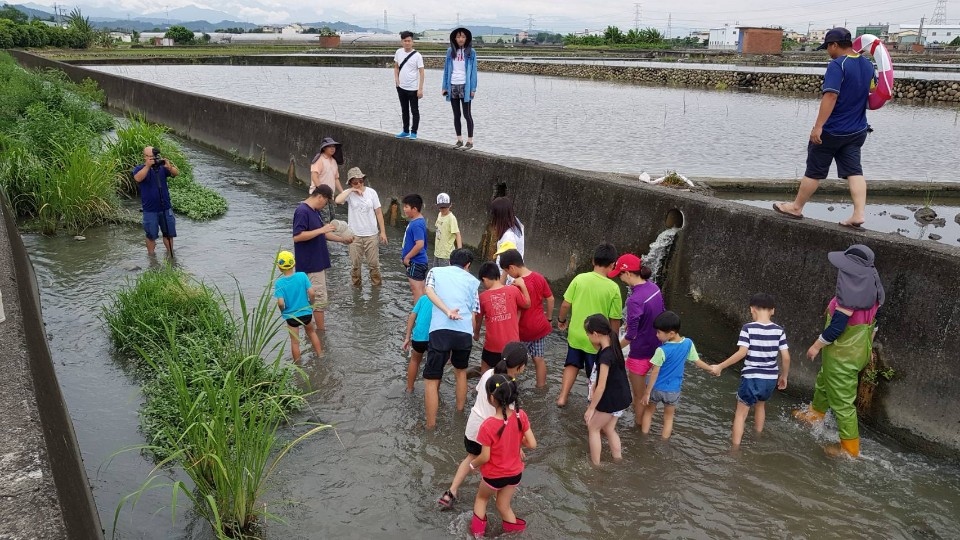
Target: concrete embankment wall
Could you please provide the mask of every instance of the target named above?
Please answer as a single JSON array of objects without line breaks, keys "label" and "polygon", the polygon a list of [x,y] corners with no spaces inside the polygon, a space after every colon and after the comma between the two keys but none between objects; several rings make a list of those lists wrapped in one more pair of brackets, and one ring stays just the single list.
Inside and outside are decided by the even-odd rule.
[{"label": "concrete embankment wall", "polygon": [[[791,387],[808,395],[818,366],[801,358],[822,327],[824,307],[834,291],[836,273],[825,254],[861,241],[874,248],[888,297],[879,319],[886,360],[897,372],[896,380],[881,387],[868,421],[914,445],[960,455],[960,363],[953,358],[960,347],[960,249],[871,232],[855,233],[824,222],[786,220],[766,211],[705,196],[625,181],[615,175],[580,171],[530,160],[459,151],[431,142],[397,140],[388,134],[188,93],[54,62],[27,54],[15,53],[22,64],[32,67],[61,67],[73,80],[90,77],[99,82],[111,107],[141,114],[191,139],[259,161],[261,154],[269,167],[285,172],[292,163],[299,178],[307,179],[307,166],[322,137],[329,135],[345,143],[346,167],[361,166],[384,199],[418,191],[429,204],[441,190],[451,193],[466,242],[477,246],[487,220],[487,204],[496,191],[503,190],[514,200],[517,212],[528,228],[526,248],[530,265],[557,280],[589,267],[593,248],[607,240],[623,251],[644,252],[663,228],[667,213],[677,208],[686,218],[669,266],[666,293],[673,303],[692,298],[702,308],[722,315],[733,351],[737,329],[747,315],[747,298],[757,290],[775,294],[779,300],[777,318],[787,329],[795,359]],[[428,204],[427,217],[432,220],[436,211]]]},{"label": "concrete embankment wall", "polygon": [[101,538],[103,534],[69,414],[60,389],[46,340],[46,333],[41,315],[39,293],[33,269],[19,235],[13,213],[4,195],[0,194],[0,292],[5,319],[0,325],[0,469],[3,495],[0,499],[0,538],[86,539]]},{"label": "concrete embankment wall", "polygon": [[[764,92],[819,95],[823,79],[822,75],[756,72],[752,71],[687,69],[671,68],[668,62],[662,67],[632,67],[622,66],[496,61],[480,60],[477,68],[482,71],[573,78],[643,84],[714,89],[750,89]],[[179,64],[260,65],[354,67],[390,67],[393,58],[380,55],[366,57],[352,56],[258,56],[226,55],[202,57],[170,57],[121,59],[111,58],[82,60],[83,64]],[[898,78],[895,83],[896,100],[920,103],[960,103],[960,81]],[[442,69],[444,60],[436,57],[427,57],[424,64],[428,68]]]}]

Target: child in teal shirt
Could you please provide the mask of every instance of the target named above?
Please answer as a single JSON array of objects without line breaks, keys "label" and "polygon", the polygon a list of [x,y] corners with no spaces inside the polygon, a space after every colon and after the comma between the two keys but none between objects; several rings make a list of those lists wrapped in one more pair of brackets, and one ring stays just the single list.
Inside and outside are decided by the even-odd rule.
[{"label": "child in teal shirt", "polygon": [[295,260],[293,254],[288,251],[281,251],[277,257],[276,263],[282,274],[276,281],[274,295],[281,313],[287,324],[291,340],[291,349],[294,362],[299,362],[301,358],[299,328],[303,326],[314,348],[315,354],[320,355],[323,351],[312,320],[313,308],[313,292],[309,279],[304,272],[294,272]]}]

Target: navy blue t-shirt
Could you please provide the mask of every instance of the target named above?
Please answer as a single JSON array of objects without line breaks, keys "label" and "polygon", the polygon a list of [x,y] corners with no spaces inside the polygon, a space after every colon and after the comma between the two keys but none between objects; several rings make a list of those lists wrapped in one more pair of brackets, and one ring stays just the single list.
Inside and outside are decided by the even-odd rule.
[{"label": "navy blue t-shirt", "polygon": [[428,260],[427,253],[427,228],[425,219],[421,216],[409,222],[406,228],[404,238],[402,249],[402,257],[405,257],[411,251],[418,240],[423,241],[423,247],[417,254],[412,257],[411,262],[414,263],[427,264]]},{"label": "navy blue t-shirt", "polygon": [[[323,271],[331,267],[330,258],[325,234],[321,234],[306,242],[294,242],[294,253],[296,261],[295,268],[297,272],[311,273]],[[318,212],[305,203],[301,202],[296,209],[294,214],[292,231],[294,236],[305,231],[311,231],[323,227],[323,221]]]},{"label": "navy blue t-shirt", "polygon": [[[165,211],[171,208],[170,197],[168,188],[167,179],[170,175],[169,171],[164,167],[151,167],[147,174],[146,178],[138,184],[142,203],[142,210],[145,212],[160,212]],[[133,174],[137,174],[144,166],[142,163],[133,169]]]},{"label": "navy blue t-shirt", "polygon": [[863,55],[845,55],[832,60],[828,65],[825,75],[822,89],[824,93],[831,92],[838,95],[835,107],[831,115],[823,127],[823,131],[832,135],[848,135],[858,133],[868,129],[866,116],[868,96],[875,74],[872,62]]}]

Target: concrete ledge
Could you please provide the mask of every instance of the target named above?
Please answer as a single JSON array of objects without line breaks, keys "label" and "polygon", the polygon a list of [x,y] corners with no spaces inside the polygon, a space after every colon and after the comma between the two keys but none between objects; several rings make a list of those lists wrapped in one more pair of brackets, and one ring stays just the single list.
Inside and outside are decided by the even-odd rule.
[{"label": "concrete ledge", "polygon": [[494,193],[503,192],[514,199],[517,213],[527,226],[526,250],[531,266],[552,279],[561,279],[588,267],[595,245],[608,240],[624,251],[644,252],[663,227],[668,211],[682,211],[686,221],[669,264],[665,292],[672,305],[692,300],[721,315],[732,349],[738,329],[746,316],[749,295],[762,290],[778,296],[778,321],[786,327],[796,359],[791,374],[791,387],[809,394],[819,365],[800,359],[823,327],[825,307],[834,290],[836,274],[825,255],[854,243],[867,243],[874,249],[887,292],[887,303],[878,316],[887,363],[897,371],[897,379],[881,387],[867,421],[906,442],[930,450],[960,456],[960,365],[953,356],[960,347],[960,249],[940,244],[926,243],[867,231],[856,232],[813,220],[793,222],[766,211],[703,195],[638,184],[613,174],[597,174],[534,161],[486,154],[479,151],[464,152],[431,142],[398,140],[387,134],[175,90],[14,52],[23,66],[62,68],[74,81],[89,77],[101,84],[111,108],[142,114],[184,136],[226,151],[236,149],[243,158],[263,159],[271,169],[286,172],[291,166],[299,178],[307,178],[308,163],[324,135],[344,142],[346,166],[361,166],[383,198],[399,197],[415,191],[425,197],[428,223],[437,215],[430,202],[440,191],[450,192],[466,243],[477,245],[487,222],[487,206]]},{"label": "concrete ledge", "polygon": [[[792,179],[730,178],[691,178],[696,182],[706,186],[719,193],[733,193],[756,194],[764,193],[779,194],[787,193],[795,194],[801,181]],[[875,180],[868,180],[869,195],[920,197],[931,195],[940,198],[960,198],[960,182],[891,181]],[[816,194],[834,194],[849,195],[849,190],[846,182],[837,180],[823,180]]]},{"label": "concrete ledge", "polygon": [[61,392],[47,345],[37,286],[32,267],[19,235],[12,211],[4,195],[0,193],[0,283],[6,318],[0,325],[0,405],[0,489],[0,538],[23,539],[100,538],[103,534],[69,414]]}]

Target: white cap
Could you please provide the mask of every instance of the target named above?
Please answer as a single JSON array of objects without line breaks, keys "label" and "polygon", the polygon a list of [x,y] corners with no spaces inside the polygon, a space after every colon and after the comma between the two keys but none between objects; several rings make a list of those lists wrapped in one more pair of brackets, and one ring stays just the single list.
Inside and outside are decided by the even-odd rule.
[{"label": "white cap", "polygon": [[437,197],[436,202],[439,207],[447,207],[451,205],[451,201],[450,196],[446,193],[440,193]]}]

